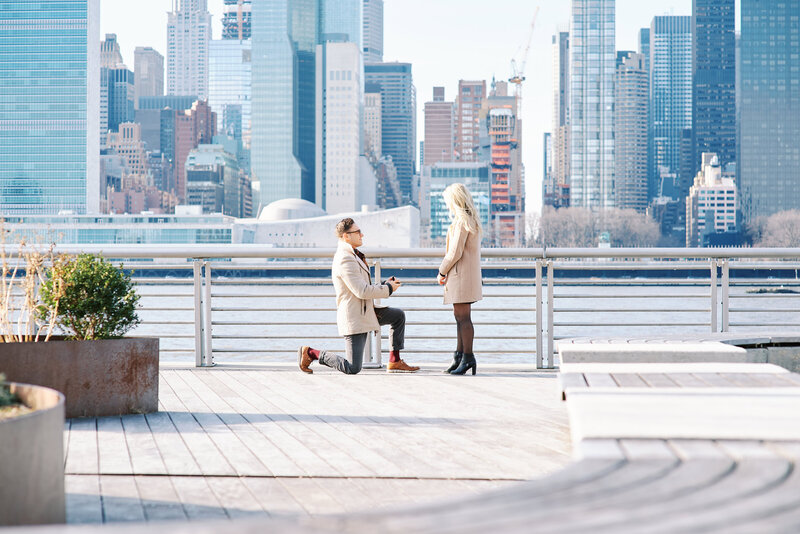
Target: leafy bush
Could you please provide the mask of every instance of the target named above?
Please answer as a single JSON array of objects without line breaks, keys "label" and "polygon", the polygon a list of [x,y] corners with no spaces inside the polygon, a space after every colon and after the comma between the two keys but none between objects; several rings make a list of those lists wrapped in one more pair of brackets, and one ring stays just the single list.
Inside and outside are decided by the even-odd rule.
[{"label": "leafy bush", "polygon": [[6,406],[19,403],[18,399],[15,395],[11,393],[8,386],[5,381],[5,376],[2,374],[0,374],[0,407]]},{"label": "leafy bush", "polygon": [[57,262],[49,269],[47,278],[41,288],[41,297],[43,304],[39,309],[40,319],[52,321],[72,339],[104,339],[120,337],[140,322],[136,310],[139,298],[128,275],[101,257],[88,254],[82,254],[72,261]]}]

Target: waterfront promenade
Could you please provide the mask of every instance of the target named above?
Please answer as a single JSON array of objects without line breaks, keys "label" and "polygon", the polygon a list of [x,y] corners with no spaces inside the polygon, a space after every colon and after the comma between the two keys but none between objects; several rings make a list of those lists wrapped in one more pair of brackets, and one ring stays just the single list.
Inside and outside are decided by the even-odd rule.
[{"label": "waterfront promenade", "polygon": [[221,365],[210,369],[163,363],[161,367],[160,411],[155,414],[68,420],[65,427],[67,519],[72,524],[239,518],[317,516],[355,511],[391,510],[474,495],[559,471],[571,461],[568,420],[555,373],[524,365],[479,365],[478,376],[455,377],[441,374],[442,365],[425,365],[419,374],[388,374],[382,370],[366,370],[356,376],[346,376],[315,365],[314,375],[301,374],[294,364]]}]

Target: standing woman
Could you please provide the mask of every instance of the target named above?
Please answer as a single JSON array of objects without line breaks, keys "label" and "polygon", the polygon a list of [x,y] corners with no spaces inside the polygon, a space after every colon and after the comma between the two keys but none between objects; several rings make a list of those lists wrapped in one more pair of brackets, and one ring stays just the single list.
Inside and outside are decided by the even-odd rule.
[{"label": "standing woman", "polygon": [[439,268],[437,280],[440,285],[444,285],[444,304],[453,304],[454,314],[457,325],[457,347],[452,364],[445,372],[462,375],[471,369],[473,376],[476,372],[476,362],[473,352],[474,327],[471,318],[471,304],[482,299],[482,279],[480,263],[481,224],[471,196],[465,185],[455,182],[445,189],[443,197],[449,210],[452,221],[447,234],[446,254]]}]

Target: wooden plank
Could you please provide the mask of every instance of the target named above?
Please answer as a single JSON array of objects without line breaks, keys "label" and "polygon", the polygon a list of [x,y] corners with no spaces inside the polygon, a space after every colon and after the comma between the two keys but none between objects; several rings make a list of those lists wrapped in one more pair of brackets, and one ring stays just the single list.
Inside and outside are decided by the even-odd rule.
[{"label": "wooden plank", "polygon": [[707,385],[703,387],[714,386],[712,387],[724,388],[739,387],[738,385],[719,373],[702,373],[693,375]]},{"label": "wooden plank", "polygon": [[[185,475],[189,476],[200,475],[202,471],[195,460],[186,443],[183,436],[173,422],[169,413],[165,412],[150,413],[145,416],[146,421],[165,467],[165,474],[174,475]],[[193,439],[188,436],[189,442]]]},{"label": "wooden plank", "polygon": [[144,511],[135,481],[133,476],[100,475],[100,484],[102,495],[104,522],[110,523],[117,522],[143,522],[145,518]]},{"label": "wooden plank", "polygon": [[69,450],[65,466],[65,474],[98,474],[99,472],[97,437],[97,420],[93,418],[71,419],[70,442]]},{"label": "wooden plank", "polygon": [[103,513],[100,486],[100,477],[96,474],[91,475],[65,475],[66,508],[66,520],[68,524],[79,524],[102,523],[103,519]]},{"label": "wooden plank", "polygon": [[582,388],[589,387],[582,373],[559,373],[559,382],[562,393],[562,400],[565,399],[566,390],[572,388]]},{"label": "wooden plank", "polygon": [[714,379],[712,378],[707,379],[708,377],[717,376],[710,373],[695,374],[689,373],[672,373],[668,375],[671,380],[676,383],[678,387],[687,388],[708,387],[713,384],[709,381]]},{"label": "wooden plank", "polygon": [[242,478],[226,477],[213,477],[206,479],[209,485],[224,509],[226,514],[232,519],[263,517],[268,517],[268,515],[261,505],[244,483]]},{"label": "wooden plank", "polygon": [[308,513],[299,500],[295,498],[277,478],[250,478],[242,478],[243,484],[250,490],[251,494],[255,496],[262,508],[273,518],[290,516],[292,517],[303,516],[307,516]]},{"label": "wooden plank", "polygon": [[645,383],[651,387],[655,388],[674,387],[678,387],[678,384],[671,378],[671,374],[661,373],[639,373],[639,375]]},{"label": "wooden plank", "polygon": [[[299,389],[290,387],[284,380],[269,380],[261,374],[258,378],[263,387],[268,386],[268,395],[277,405],[273,406],[278,412],[304,414],[303,421],[318,422],[313,425],[306,423],[309,431],[321,436],[312,442],[314,446],[327,442],[336,443],[337,455],[332,455],[323,448],[317,451],[348,476],[373,476],[377,474],[384,476],[414,476],[411,471],[417,468],[417,476],[430,476],[421,473],[439,473],[425,456],[417,455],[419,462],[415,468],[402,459],[409,457],[402,451],[412,455],[419,451],[418,444],[408,445],[414,438],[414,432],[395,432],[392,441],[388,442],[380,436],[382,424],[375,424],[368,430],[363,429],[365,421],[356,422],[357,417],[348,417],[351,410],[344,408],[363,401],[363,397],[338,405],[350,392],[321,392],[321,398],[331,399],[326,405],[326,413],[316,415],[318,402],[306,393],[298,394]],[[396,455],[386,450],[386,443],[391,443]],[[337,399],[337,405],[332,405],[333,399]],[[432,448],[438,445],[428,441]]]},{"label": "wooden plank", "polygon": [[782,379],[783,378],[792,382],[799,386],[800,386],[800,374],[794,373],[790,373],[788,374],[782,375]]},{"label": "wooden plank", "polygon": [[171,476],[170,479],[186,514],[190,521],[199,520],[206,520],[223,519],[228,517],[223,507],[208,484],[208,478],[192,477]]},{"label": "wooden plank", "polygon": [[621,387],[649,387],[649,385],[643,378],[636,374],[622,373],[613,373],[612,377],[617,384]]},{"label": "wooden plank", "polygon": [[[276,400],[274,394],[266,395],[269,400],[257,394],[255,390],[264,388],[249,377],[238,372],[227,372],[208,375],[203,379],[210,381],[217,380],[235,388],[241,397],[229,399],[240,409],[245,409],[249,414],[261,409],[277,415],[282,413],[286,417],[287,421],[284,427],[302,425],[318,435],[314,442],[321,445],[327,442],[335,454],[327,454],[325,460],[338,466],[339,470],[343,470],[350,476],[375,476],[377,471],[369,466],[375,466],[382,468],[386,462],[385,458],[379,456],[364,448],[361,443],[327,424],[324,416],[314,415],[313,410],[308,413],[306,417],[301,417],[299,411],[291,410],[299,418],[293,422],[289,420],[290,416],[285,411],[274,404],[270,400]],[[361,451],[356,462],[346,455],[347,451]],[[276,448],[277,454],[284,456],[289,455],[290,451],[283,452]],[[295,474],[299,471],[295,466]]]},{"label": "wooden plank", "polygon": [[[748,373],[719,373],[719,376],[736,386],[745,387],[773,387],[770,381],[759,379],[759,376],[764,376],[768,377],[773,375],[757,375]],[[775,376],[782,376],[780,375],[774,375]]]},{"label": "wooden plank", "polygon": [[312,516],[330,514],[339,514],[343,512],[342,505],[336,501],[336,499],[319,485],[315,479],[305,478],[283,478],[278,480],[286,489],[289,494],[302,505],[305,510]]},{"label": "wooden plank", "polygon": [[134,480],[139,492],[146,521],[186,520],[187,516],[172,483],[170,477],[164,476],[135,476]]},{"label": "wooden plank", "polygon": [[[343,474],[317,453],[325,451],[315,441],[314,436],[293,423],[293,418],[284,416],[263,405],[258,405],[258,400],[255,400],[256,405],[253,410],[248,409],[245,417],[252,428],[262,434],[270,443],[271,457],[265,458],[271,470],[290,476],[340,476]],[[247,394],[249,399],[259,398],[263,393],[263,385],[254,380],[246,385],[243,379],[240,383],[241,391]],[[260,410],[270,412],[266,414],[259,412]],[[302,433],[296,433],[299,428]]]},{"label": "wooden plank", "polygon": [[139,414],[123,416],[121,420],[134,474],[145,475],[159,475],[168,473],[144,415]]},{"label": "wooden plank", "polygon": [[[177,388],[181,388],[187,397],[193,395],[190,390],[186,392],[188,388],[177,378],[175,370],[165,374],[169,388],[176,394],[168,398],[172,401],[167,405],[170,410],[168,414],[172,423],[180,434],[185,445],[191,453],[202,474],[208,476],[221,475],[234,476],[236,472],[205,431],[203,427],[183,403]],[[166,458],[170,455],[167,451],[162,451],[162,455]]]},{"label": "wooden plank", "polygon": [[97,419],[97,438],[99,461],[99,474],[108,475],[132,475],[133,471],[120,417],[102,417]]},{"label": "wooden plank", "polygon": [[[207,371],[202,371],[182,373],[181,378],[194,392],[198,400],[196,404],[192,406],[195,417],[239,476],[270,476],[273,474],[237,436],[233,429],[243,426],[247,427],[249,424],[240,414],[236,413],[196,376]],[[202,413],[198,411],[204,407],[212,413]]]},{"label": "wooden plank", "polygon": [[598,387],[613,388],[620,387],[614,380],[610,373],[601,373],[585,373],[584,375],[585,379],[590,388]]}]

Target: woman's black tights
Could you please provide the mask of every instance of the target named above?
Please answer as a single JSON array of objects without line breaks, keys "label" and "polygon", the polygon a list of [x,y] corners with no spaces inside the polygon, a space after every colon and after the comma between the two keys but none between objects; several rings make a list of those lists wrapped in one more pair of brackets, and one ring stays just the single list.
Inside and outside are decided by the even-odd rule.
[{"label": "woman's black tights", "polygon": [[454,314],[457,325],[457,351],[463,354],[473,354],[473,348],[474,328],[471,319],[471,303],[458,303],[453,305],[454,309]]}]

